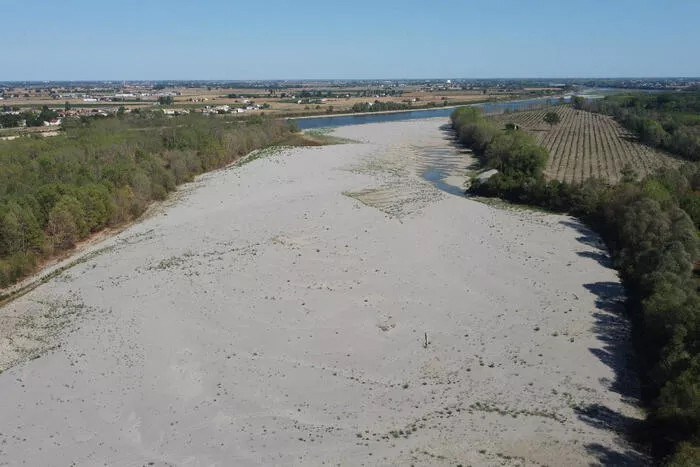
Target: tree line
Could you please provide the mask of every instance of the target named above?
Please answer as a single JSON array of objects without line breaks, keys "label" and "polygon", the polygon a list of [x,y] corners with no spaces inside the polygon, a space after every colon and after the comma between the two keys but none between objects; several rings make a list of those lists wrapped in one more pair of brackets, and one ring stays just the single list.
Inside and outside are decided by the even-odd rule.
[{"label": "tree line", "polygon": [[572,97],[572,103],[575,108],[612,116],[623,126],[635,134],[643,142],[651,146],[669,151],[691,161],[700,161],[700,92],[666,93],[643,93],[609,96],[603,99],[587,100],[579,96]]},{"label": "tree line", "polygon": [[475,180],[469,190],[472,194],[499,197],[515,202],[539,206],[558,212],[567,212],[584,220],[605,240],[627,292],[627,307],[633,326],[633,339],[637,350],[644,397],[649,408],[643,436],[656,456],[670,465],[696,465],[700,460],[700,318],[700,302],[696,265],[700,256],[700,242],[697,230],[700,224],[700,163],[690,163],[679,169],[664,168],[640,180],[632,170],[626,170],[622,182],[612,187],[600,179],[589,179],[580,184],[570,184],[556,180],[546,181],[542,171],[548,155],[545,149],[537,145],[532,137],[516,129],[504,130],[482,116],[474,107],[456,109],[451,118],[458,140],[472,149],[486,167],[497,169],[497,174],[483,181]]},{"label": "tree line", "polygon": [[[386,102],[376,100],[372,103],[364,102],[355,104],[351,107],[351,111],[356,113],[379,112],[385,111],[408,110],[414,109],[411,103],[386,101]],[[422,104],[418,109],[442,106],[444,107],[450,104],[447,100],[444,100],[439,104],[433,101]]]},{"label": "tree line", "polygon": [[256,116],[248,119],[213,118],[197,114],[168,118],[157,112],[142,112],[103,119],[76,119],[65,122],[63,134],[49,138],[26,137],[0,142],[0,288],[9,285],[34,270],[39,260],[73,247],[76,242],[101,229],[127,221],[140,215],[151,201],[162,199],[179,184],[190,180],[197,174],[223,166],[255,149],[276,143],[287,137],[294,129],[288,124]]},{"label": "tree line", "polygon": [[405,110],[413,108],[409,103],[391,102],[392,101],[382,102],[377,100],[372,103],[365,102],[359,103],[354,104],[351,108],[352,112],[375,112],[384,111]]},{"label": "tree line", "polygon": [[39,112],[36,112],[28,110],[21,113],[10,113],[10,108],[4,108],[2,113],[0,113],[0,128],[8,128],[19,127],[23,121],[26,126],[33,127],[42,126],[44,121],[50,121],[58,117],[58,113],[56,111],[52,110],[45,105]]}]

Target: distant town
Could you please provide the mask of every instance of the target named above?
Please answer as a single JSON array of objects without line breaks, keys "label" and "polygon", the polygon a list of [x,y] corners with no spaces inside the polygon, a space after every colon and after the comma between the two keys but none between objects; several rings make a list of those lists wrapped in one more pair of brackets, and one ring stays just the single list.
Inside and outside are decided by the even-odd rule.
[{"label": "distant town", "polygon": [[700,88],[700,78],[610,79],[448,79],[422,80],[317,80],[224,81],[52,81],[0,82],[0,130],[14,129],[25,133],[34,132],[54,134],[67,118],[99,118],[140,111],[160,111],[167,115],[179,115],[197,112],[208,114],[245,114],[265,112],[274,116],[294,116],[380,110],[398,110],[462,104],[480,101],[558,95],[588,88],[618,88],[642,90],[684,90]]}]

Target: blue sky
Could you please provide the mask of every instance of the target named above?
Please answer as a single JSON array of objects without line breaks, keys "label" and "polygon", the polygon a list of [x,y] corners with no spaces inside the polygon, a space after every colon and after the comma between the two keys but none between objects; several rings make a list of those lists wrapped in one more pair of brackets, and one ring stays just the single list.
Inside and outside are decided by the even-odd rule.
[{"label": "blue sky", "polygon": [[700,76],[700,0],[594,0],[574,2],[563,0],[384,0],[328,1],[122,0],[116,3],[98,0],[0,0],[3,46],[0,50],[0,80],[155,79],[260,79],[564,77]]}]

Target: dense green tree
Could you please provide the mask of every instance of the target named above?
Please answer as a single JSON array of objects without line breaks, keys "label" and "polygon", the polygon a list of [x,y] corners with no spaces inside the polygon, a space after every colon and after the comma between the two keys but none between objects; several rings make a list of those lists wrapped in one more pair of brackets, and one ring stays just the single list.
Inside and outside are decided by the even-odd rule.
[{"label": "dense green tree", "polygon": [[561,120],[561,119],[558,113],[553,111],[551,111],[544,114],[543,121],[547,123],[551,126],[558,124]]},{"label": "dense green tree", "polygon": [[537,145],[532,137],[523,132],[517,131],[506,131],[508,132],[498,134],[492,139],[485,152],[487,165],[498,170],[507,176],[515,176],[519,175],[530,176],[535,176],[539,174],[545,165],[548,155],[545,149]]},{"label": "dense green tree", "polygon": [[21,122],[25,121],[25,116],[20,114],[13,114],[7,113],[9,114],[0,114],[0,128],[13,128],[19,126]]},{"label": "dense green tree", "polygon": [[[69,195],[66,195],[58,201],[49,214],[49,218],[47,227],[47,231],[52,241],[52,247],[62,249],[72,248],[79,239],[88,232],[84,221],[81,218],[82,210],[78,201]],[[80,235],[82,230],[84,235]]]},{"label": "dense green tree", "polygon": [[38,250],[43,240],[43,234],[39,224],[32,210],[29,206],[22,206],[16,201],[11,201],[0,207],[0,256],[10,255],[15,252],[26,252],[30,250]]},{"label": "dense green tree", "polygon": [[160,96],[158,99],[158,103],[161,105],[172,105],[174,102],[174,100],[172,96]]},{"label": "dense green tree", "polygon": [[582,109],[586,107],[587,102],[585,98],[580,96],[573,96],[571,99],[572,106],[577,109]]},{"label": "dense green tree", "polygon": [[640,125],[639,132],[641,140],[646,143],[652,146],[664,146],[668,140],[668,135],[660,123],[654,120],[645,120]]}]

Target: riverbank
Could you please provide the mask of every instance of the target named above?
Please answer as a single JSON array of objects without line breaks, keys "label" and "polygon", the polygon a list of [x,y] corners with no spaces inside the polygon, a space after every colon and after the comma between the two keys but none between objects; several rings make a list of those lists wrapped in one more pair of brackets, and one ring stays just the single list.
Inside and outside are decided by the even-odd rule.
[{"label": "riverbank", "polygon": [[286,117],[287,119],[298,120],[302,119],[325,118],[356,116],[376,115],[389,114],[402,113],[426,110],[453,109],[465,105],[470,105],[478,103],[488,102],[490,101],[474,101],[474,102],[443,106],[435,106],[417,107],[409,109],[395,110],[387,111],[365,112],[336,113],[307,115],[296,117]]},{"label": "riverbank", "polygon": [[[444,109],[453,109],[464,106],[478,106],[486,104],[500,104],[511,103],[515,104],[532,101],[542,101],[564,97],[559,94],[554,94],[545,96],[514,98],[510,97],[505,99],[489,99],[452,103],[446,106],[436,105],[417,106],[409,109],[371,112],[347,112],[343,113],[313,114],[300,114],[300,116],[287,116],[279,118],[290,120],[321,119],[339,117],[346,117],[375,115],[408,113],[419,111],[428,111],[433,110],[438,111]],[[431,116],[427,116],[424,118],[431,118]]]},{"label": "riverbank", "polygon": [[450,158],[450,172],[466,166],[471,156],[450,146],[444,118],[344,127],[332,134],[360,143],[286,150],[205,175],[182,187],[162,210],[92,248],[94,254],[1,309],[0,314],[22,323],[18,333],[0,338],[0,360],[4,363],[30,349],[23,361],[0,374],[2,432],[0,458],[10,463],[47,464],[235,463],[239,465],[302,464],[545,464],[586,465],[618,459],[643,459],[618,436],[626,423],[641,416],[634,402],[634,383],[623,378],[628,327],[613,311],[622,290],[596,236],[569,216],[495,209],[437,189],[424,175],[436,162]]},{"label": "riverbank", "polygon": [[462,105],[391,111],[365,112],[350,114],[341,114],[321,116],[309,116],[297,119],[291,118],[287,120],[296,123],[301,130],[308,130],[337,127],[341,126],[421,119],[429,118],[448,117],[457,108],[467,106],[479,107],[486,114],[490,114],[546,107],[556,104],[559,100],[554,97],[543,97],[545,98],[514,100],[479,102]]}]

